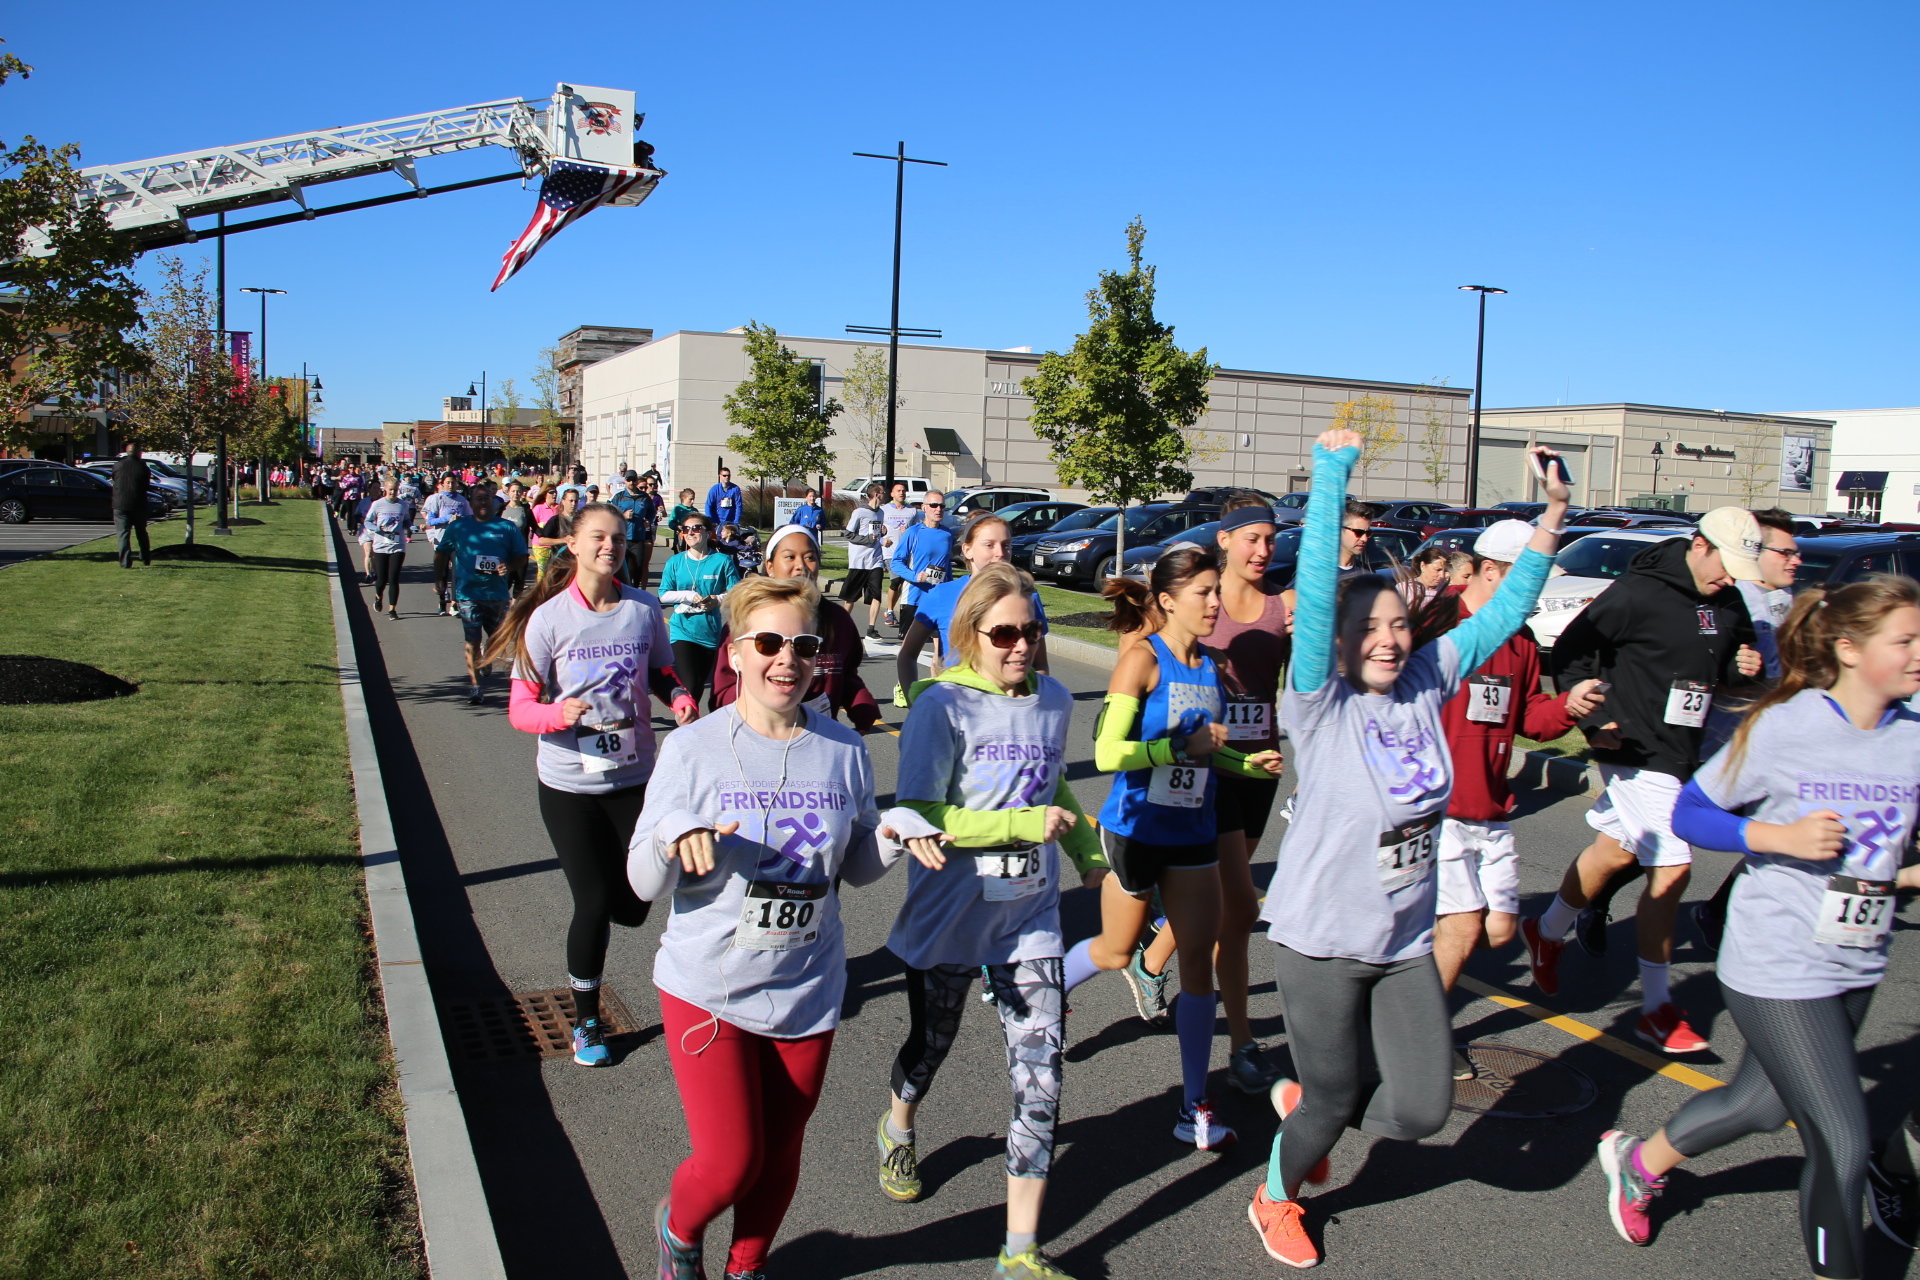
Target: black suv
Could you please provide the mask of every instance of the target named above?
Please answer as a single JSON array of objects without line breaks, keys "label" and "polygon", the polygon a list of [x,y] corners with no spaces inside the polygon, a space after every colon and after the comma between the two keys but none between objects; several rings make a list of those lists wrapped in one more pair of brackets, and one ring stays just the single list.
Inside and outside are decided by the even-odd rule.
[{"label": "black suv", "polygon": [[[1031,570],[1036,577],[1053,579],[1067,585],[1097,586],[1119,569],[1115,556],[1117,539],[1116,528],[1120,517],[1118,512],[1094,528],[1071,533],[1047,535],[1032,547]],[[1194,527],[1218,519],[1218,507],[1175,505],[1160,503],[1131,508],[1125,512],[1127,545],[1131,546],[1154,543]]]},{"label": "black suv", "polygon": [[[1065,540],[1065,535],[1093,529],[1116,514],[1118,508],[1110,506],[1090,506],[1075,510],[1037,532],[1015,530],[1011,546],[1011,558],[1016,567],[1030,571],[1033,548],[1042,541]],[[1065,507],[1073,504],[1059,503]]]},{"label": "black suv", "polygon": [[1810,586],[1837,587],[1875,573],[1890,573],[1920,579],[1920,533],[1841,534],[1800,540],[1801,562],[1795,574],[1795,588]]}]

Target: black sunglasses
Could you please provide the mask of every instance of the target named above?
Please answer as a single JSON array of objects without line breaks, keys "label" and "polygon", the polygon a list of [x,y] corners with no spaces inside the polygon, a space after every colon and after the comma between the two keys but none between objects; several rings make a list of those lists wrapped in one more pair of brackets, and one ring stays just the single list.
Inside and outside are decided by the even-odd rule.
[{"label": "black sunglasses", "polygon": [[1029,645],[1037,644],[1044,632],[1043,625],[1036,620],[1021,625],[1003,624],[986,629],[978,629],[980,634],[987,636],[991,645],[999,650],[1010,650],[1019,639],[1025,639]]},{"label": "black sunglasses", "polygon": [[805,633],[789,636],[770,631],[762,631],[741,638],[750,640],[759,654],[766,657],[774,657],[787,644],[791,643],[796,659],[811,660],[816,657],[822,644],[822,639],[819,635]]},{"label": "black sunglasses", "polygon": [[702,524],[683,523],[681,529],[683,533],[690,532],[703,532],[708,530],[709,526]]}]

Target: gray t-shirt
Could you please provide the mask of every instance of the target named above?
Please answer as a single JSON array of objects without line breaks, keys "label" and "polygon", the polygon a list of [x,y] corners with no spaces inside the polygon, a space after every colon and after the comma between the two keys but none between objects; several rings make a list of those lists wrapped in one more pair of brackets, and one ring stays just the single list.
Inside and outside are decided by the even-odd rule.
[{"label": "gray t-shirt", "polygon": [[1342,957],[1380,965],[1431,953],[1436,907],[1434,860],[1452,782],[1452,762],[1441,724],[1441,708],[1461,685],[1460,656],[1452,636],[1445,636],[1414,652],[1389,695],[1362,693],[1336,672],[1311,693],[1288,687],[1281,700],[1281,720],[1291,739],[1301,783],[1262,914],[1273,940],[1312,958]]},{"label": "gray t-shirt", "polygon": [[[630,844],[627,875],[637,895],[648,901],[672,900],[672,912],[656,955],[653,978],[659,988],[745,1030],[782,1039],[815,1034],[837,1026],[845,992],[846,970],[836,875],[857,886],[877,880],[902,854],[898,846],[880,847],[872,762],[855,732],[807,711],[804,731],[789,741],[770,740],[745,724],[735,703],[668,735]],[[702,877],[685,877],[678,860],[666,861],[672,843],[688,832],[734,822],[740,831],[716,840],[716,867]]]},{"label": "gray t-shirt", "polygon": [[885,533],[879,512],[864,506],[855,509],[849,517],[848,528],[850,535],[870,536],[873,540],[870,544],[856,541],[850,536],[848,544],[848,569],[853,570],[879,569],[885,561],[880,542]]},{"label": "gray t-shirt", "polygon": [[649,671],[672,665],[672,652],[660,606],[654,595],[622,585],[620,603],[607,612],[594,611],[575,584],[533,611],[524,634],[531,668],[516,668],[513,678],[540,684],[545,700],[553,704],[575,697],[592,705],[577,725],[539,736],[537,768],[539,780],[554,789],[578,793],[605,793],[645,782],[653,768],[655,744],[648,704]]},{"label": "gray t-shirt", "polygon": [[[1008,696],[950,681],[935,681],[917,696],[901,734],[897,795],[903,800],[934,800],[981,812],[1051,805],[1064,773],[1064,748],[1073,708],[1072,694],[1058,681],[1041,674],[1034,695]],[[912,861],[906,898],[888,941],[888,947],[912,968],[924,969],[939,964],[997,964],[1064,955],[1058,912],[1062,856],[1056,843],[1043,844],[1029,851],[980,856],[956,844],[947,847],[947,864],[938,872]]]},{"label": "gray t-shirt", "polygon": [[1920,791],[1920,715],[1900,704],[1873,731],[1856,728],[1824,691],[1809,689],[1766,711],[1752,729],[1740,769],[1734,774],[1725,750],[1704,765],[1694,779],[1708,799],[1725,810],[1768,823],[1787,824],[1826,808],[1840,814],[1849,839],[1841,859],[1821,862],[1776,855],[1751,855],[1732,896],[1718,967],[1719,979],[1739,992],[1761,998],[1812,999],[1878,983],[1884,974],[1893,905],[1865,912],[1890,926],[1877,945],[1857,946],[1818,941],[1813,935],[1830,906],[1837,916],[1841,897],[1859,898],[1844,893],[1828,901],[1829,875],[1891,883],[1913,830]]},{"label": "gray t-shirt", "polygon": [[368,544],[375,554],[405,553],[414,512],[412,505],[403,499],[387,499],[383,497],[370,504],[363,520],[359,541]]}]

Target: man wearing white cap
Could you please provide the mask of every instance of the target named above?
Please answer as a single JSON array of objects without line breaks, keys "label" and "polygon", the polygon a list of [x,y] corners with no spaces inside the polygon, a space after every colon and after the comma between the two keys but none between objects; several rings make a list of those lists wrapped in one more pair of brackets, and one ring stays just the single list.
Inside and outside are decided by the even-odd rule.
[{"label": "man wearing white cap", "polygon": [[1666,1054],[1704,1052],[1709,1043],[1692,1029],[1668,990],[1675,913],[1691,872],[1692,848],[1672,831],[1672,810],[1681,788],[1697,769],[1711,705],[1720,692],[1751,682],[1763,669],[1751,620],[1733,582],[1760,580],[1761,531],[1750,511],[1724,506],[1706,514],[1694,536],[1661,540],[1634,558],[1627,571],[1568,626],[1555,649],[1559,682],[1567,686],[1595,677],[1607,684],[1607,706],[1582,720],[1606,788],[1587,818],[1597,837],[1567,871],[1558,895],[1543,916],[1521,922],[1535,984],[1548,996],[1558,992],[1558,960],[1578,914],[1617,869],[1637,860],[1649,876],[1636,912],[1643,1008],[1635,1033]]},{"label": "man wearing white cap", "polygon": [[[1556,697],[1542,692],[1539,647],[1525,625],[1469,676],[1442,709],[1442,720],[1453,765],[1454,782],[1440,834],[1435,959],[1444,989],[1451,991],[1467,959],[1480,944],[1500,949],[1515,940],[1519,908],[1517,861],[1509,815],[1514,804],[1507,773],[1516,731],[1536,740],[1552,740],[1568,732],[1575,722],[1593,713],[1604,699],[1597,679],[1587,679]],[[1511,519],[1498,522],[1481,533],[1472,546],[1473,572],[1459,592],[1439,596],[1421,612],[1417,644],[1455,627],[1489,603],[1535,532],[1533,524]],[[1456,1051],[1455,1078],[1471,1079],[1474,1071]]]}]

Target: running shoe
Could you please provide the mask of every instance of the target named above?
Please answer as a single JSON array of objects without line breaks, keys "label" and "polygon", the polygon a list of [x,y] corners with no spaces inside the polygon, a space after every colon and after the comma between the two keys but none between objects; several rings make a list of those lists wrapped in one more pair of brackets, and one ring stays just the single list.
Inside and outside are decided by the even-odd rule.
[{"label": "running shoe", "polygon": [[1069,1275],[1059,1268],[1034,1245],[1015,1255],[1009,1256],[1003,1248],[998,1257],[995,1275],[1011,1280],[1074,1280]]},{"label": "running shoe", "polygon": [[882,618],[883,624],[890,628],[898,628],[897,616],[894,610],[889,609],[883,611]]},{"label": "running shoe", "polygon": [[869,625],[865,634],[867,639],[878,641],[882,640],[883,638],[877,628]]},{"label": "running shoe", "polygon": [[1171,979],[1170,971],[1155,975],[1147,971],[1144,966],[1145,947],[1137,947],[1127,965],[1120,970],[1126,978],[1132,991],[1138,1014],[1142,1019],[1152,1022],[1164,1017],[1169,1007],[1167,992]]},{"label": "running shoe", "polygon": [[903,689],[901,685],[897,684],[893,687],[892,701],[894,706],[901,708],[905,708],[909,705]]},{"label": "running shoe", "polygon": [[656,1230],[659,1258],[659,1280],[707,1280],[703,1262],[703,1250],[700,1244],[688,1245],[676,1239],[669,1230],[669,1197],[662,1197],[656,1209]]},{"label": "running shoe", "polygon": [[729,1271],[725,1273],[725,1280],[769,1280],[766,1271],[756,1269],[748,1271]]},{"label": "running shoe", "polygon": [[387,615],[390,620],[398,620],[397,607],[388,607]]},{"label": "running shoe", "polygon": [[1173,1131],[1175,1137],[1180,1141],[1190,1143],[1200,1150],[1208,1151],[1221,1149],[1232,1144],[1236,1137],[1234,1130],[1217,1121],[1210,1103],[1202,1102],[1182,1109]]},{"label": "running shoe", "polygon": [[1651,1233],[1649,1211],[1652,1201],[1665,1188],[1665,1179],[1646,1179],[1641,1176],[1634,1164],[1633,1155],[1641,1144],[1639,1139],[1620,1131],[1611,1130],[1604,1134],[1598,1145],[1600,1161],[1608,1183],[1608,1211],[1617,1233],[1630,1244],[1644,1246],[1649,1242]]},{"label": "running shoe", "polygon": [[1636,1036],[1666,1054],[1675,1055],[1702,1052],[1709,1048],[1709,1042],[1692,1029],[1679,1006],[1670,1002],[1662,1005],[1651,1014],[1643,1013],[1636,1024]]},{"label": "running shoe", "polygon": [[984,964],[981,968],[981,991],[980,996],[981,1002],[990,1003],[996,1003],[996,998],[992,985],[989,970]]},{"label": "running shoe", "polygon": [[1609,920],[1605,912],[1587,908],[1578,913],[1575,924],[1575,940],[1590,957],[1601,958],[1606,955],[1608,943],[1607,931]]},{"label": "running shoe", "polygon": [[1452,1078],[1456,1081],[1469,1081],[1477,1078],[1478,1073],[1476,1068],[1459,1047],[1454,1047],[1453,1052],[1453,1061]]},{"label": "running shoe", "polygon": [[883,1113],[878,1124],[877,1137],[881,1156],[879,1179],[882,1192],[894,1200],[902,1203],[916,1201],[922,1193],[922,1184],[917,1171],[917,1157],[913,1143],[899,1143],[891,1139],[887,1131],[888,1113]]},{"label": "running shoe", "polygon": [[1868,1202],[1873,1222],[1883,1235],[1910,1250],[1916,1248],[1916,1236],[1920,1234],[1920,1186],[1915,1179],[1891,1173],[1883,1168],[1876,1156],[1869,1159],[1867,1166]]},{"label": "running shoe", "polygon": [[603,1067],[611,1065],[611,1055],[605,1043],[605,1027],[599,1018],[593,1018],[585,1021],[575,1028],[573,1035],[573,1060],[579,1065],[591,1067]]},{"label": "running shoe", "polygon": [[1538,918],[1526,917],[1520,921],[1520,932],[1526,947],[1532,979],[1538,990],[1547,997],[1557,995],[1559,988],[1557,971],[1565,943],[1547,940],[1540,934]]},{"label": "running shoe", "polygon": [[482,704],[484,700],[484,695],[479,685],[472,685],[469,690],[468,699],[468,704],[477,706]]},{"label": "running shoe", "polygon": [[[1298,1107],[1302,1093],[1301,1085],[1289,1078],[1282,1077],[1274,1083],[1269,1092],[1270,1101],[1283,1126],[1290,1113]],[[1330,1178],[1330,1166],[1328,1158],[1323,1158],[1309,1170],[1304,1180],[1307,1185],[1324,1184]]]},{"label": "running shoe", "polygon": [[1298,1201],[1276,1201],[1269,1196],[1263,1181],[1248,1208],[1248,1216],[1269,1256],[1287,1265],[1302,1269],[1317,1265],[1321,1258],[1303,1226],[1304,1208]]},{"label": "running shoe", "polygon": [[1712,902],[1693,903],[1689,909],[1692,919],[1710,953],[1718,956],[1725,928],[1725,919],[1714,910]]},{"label": "running shoe", "polygon": [[1242,1092],[1251,1095],[1266,1093],[1280,1074],[1265,1060],[1263,1047],[1256,1041],[1249,1041],[1230,1053],[1228,1076],[1231,1083]]}]

